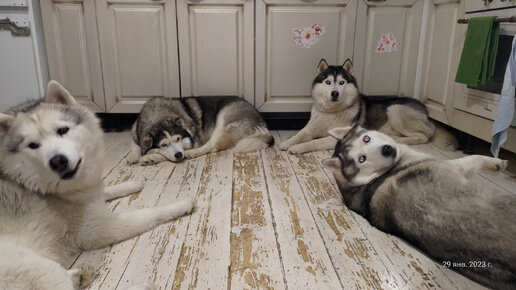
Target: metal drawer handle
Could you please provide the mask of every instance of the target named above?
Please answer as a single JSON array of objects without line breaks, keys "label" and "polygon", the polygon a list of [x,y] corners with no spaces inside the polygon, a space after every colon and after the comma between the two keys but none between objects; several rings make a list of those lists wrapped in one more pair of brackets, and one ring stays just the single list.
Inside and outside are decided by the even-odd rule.
[{"label": "metal drawer handle", "polygon": [[21,27],[17,26],[17,24],[13,22],[8,18],[3,18],[5,19],[0,19],[0,30],[6,30],[11,31],[12,36],[29,36],[30,34],[30,28],[28,27]]}]

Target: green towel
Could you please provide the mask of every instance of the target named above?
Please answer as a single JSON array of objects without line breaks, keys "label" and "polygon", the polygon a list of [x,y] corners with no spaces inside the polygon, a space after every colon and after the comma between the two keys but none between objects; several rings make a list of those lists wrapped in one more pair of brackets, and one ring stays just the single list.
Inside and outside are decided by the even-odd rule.
[{"label": "green towel", "polygon": [[475,86],[483,84],[493,75],[496,55],[497,51],[499,34],[499,23],[493,21],[496,17],[476,17],[469,20],[469,22],[463,49],[458,68],[455,81],[461,83],[471,86]]}]

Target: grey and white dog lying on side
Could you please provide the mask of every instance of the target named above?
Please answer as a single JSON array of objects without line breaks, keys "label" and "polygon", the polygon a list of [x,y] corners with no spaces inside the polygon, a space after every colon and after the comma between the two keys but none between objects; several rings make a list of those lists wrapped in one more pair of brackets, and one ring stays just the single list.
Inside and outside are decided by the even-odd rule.
[{"label": "grey and white dog lying on side", "polygon": [[134,145],[127,159],[129,164],[139,163],[145,165],[155,164],[167,160],[178,162],[186,158],[193,158],[216,151],[227,150],[234,152],[247,152],[266,148],[272,145],[274,140],[259,112],[250,104],[243,99],[236,96],[211,96],[205,97],[168,98],[156,97],[149,100],[144,106],[132,129]]},{"label": "grey and white dog lying on side", "polygon": [[415,150],[403,144],[398,144],[389,136],[377,131],[368,131],[356,125],[352,127],[336,128],[330,131],[330,135],[338,139],[333,157],[323,160],[322,164],[332,171],[347,207],[361,215],[377,228],[383,231],[400,237],[421,249],[436,261],[450,267],[475,281],[496,289],[516,289],[516,195],[486,186],[478,180],[477,170],[503,171],[507,165],[507,161],[495,158],[473,155],[453,160],[437,160],[433,157]]}]

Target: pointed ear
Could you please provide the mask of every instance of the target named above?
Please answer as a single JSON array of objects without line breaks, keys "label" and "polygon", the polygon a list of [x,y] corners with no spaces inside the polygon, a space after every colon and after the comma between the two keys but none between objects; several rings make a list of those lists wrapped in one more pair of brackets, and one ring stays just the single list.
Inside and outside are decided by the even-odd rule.
[{"label": "pointed ear", "polygon": [[184,127],[185,127],[185,123],[183,118],[179,117],[178,117],[174,119],[173,123],[177,125],[177,126]]},{"label": "pointed ear", "polygon": [[140,146],[143,153],[144,155],[147,151],[147,150],[151,148],[153,144],[153,136],[150,134],[146,134],[142,139],[140,143]]},{"label": "pointed ear", "polygon": [[0,140],[3,139],[3,138],[8,131],[10,127],[11,127],[14,120],[14,116],[0,113]]},{"label": "pointed ear", "polygon": [[328,67],[328,63],[324,60],[326,59],[321,59],[318,65],[317,73],[320,74],[325,71]]},{"label": "pointed ear", "polygon": [[340,160],[336,157],[334,157],[332,158],[323,159],[321,162],[321,163],[323,166],[331,171],[339,171],[341,168],[341,164]]},{"label": "pointed ear", "polygon": [[68,105],[77,105],[77,103],[73,96],[71,95],[69,91],[64,88],[59,82],[52,80],[48,83],[47,88],[47,92],[45,100],[46,103],[54,103]]},{"label": "pointed ear", "polygon": [[328,133],[329,133],[329,135],[338,140],[342,140],[347,133],[353,128],[352,126],[348,126],[346,127],[339,127],[331,129]]},{"label": "pointed ear", "polygon": [[353,69],[353,65],[351,60],[350,59],[346,59],[343,65],[343,67],[348,73],[352,74]]}]

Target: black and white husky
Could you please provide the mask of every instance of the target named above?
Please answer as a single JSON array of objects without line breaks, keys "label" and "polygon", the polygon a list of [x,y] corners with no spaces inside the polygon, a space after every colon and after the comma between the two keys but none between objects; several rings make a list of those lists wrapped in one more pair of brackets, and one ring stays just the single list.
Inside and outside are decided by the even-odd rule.
[{"label": "black and white husky", "polygon": [[515,289],[516,283],[516,195],[486,186],[481,182],[475,172],[479,169],[502,171],[507,167],[507,161],[495,158],[473,155],[453,160],[437,160],[431,156],[418,152],[406,145],[397,143],[389,136],[377,131],[368,131],[356,125],[354,127],[334,128],[328,133],[338,140],[333,157],[323,160],[322,164],[332,171],[347,207],[366,218],[372,225],[383,231],[400,237],[418,247],[438,262],[459,272],[487,286],[499,289]]},{"label": "black and white husky", "polygon": [[129,164],[138,163],[146,165],[152,164],[167,160],[175,162],[181,161],[185,158],[194,158],[212,152],[227,150],[234,152],[245,152],[267,148],[273,144],[273,138],[259,112],[250,104],[243,99],[235,96],[212,96],[204,97],[166,98],[160,97],[153,98],[144,105],[137,120],[133,126],[132,132],[134,145],[127,159]]},{"label": "black and white husky", "polygon": [[121,213],[112,213],[105,205],[105,201],[140,191],[142,186],[139,182],[128,182],[108,187],[104,186],[102,176],[104,152],[103,134],[98,120],[92,112],[77,103],[67,90],[53,80],[48,85],[46,99],[27,102],[0,116],[0,289],[77,289],[81,283],[81,272],[77,270],[65,270],[64,265],[69,265],[73,257],[80,251],[102,248],[130,238],[192,211],[194,204],[194,199],[186,199],[166,206],[142,209]]},{"label": "black and white husky", "polygon": [[334,139],[328,136],[328,131],[336,127],[349,126],[356,123],[367,129],[378,130],[391,136],[398,142],[413,145],[431,142],[441,149],[454,150],[457,142],[454,136],[435,124],[429,119],[427,110],[424,104],[413,98],[390,96],[368,96],[359,94],[356,80],[352,73],[352,63],[348,58],[342,66],[329,66],[323,58],[318,65],[318,73],[313,82],[312,89],[313,102],[310,120],[304,128],[291,138],[279,144],[279,148],[293,154],[297,154],[317,150],[332,149],[335,143]]}]

